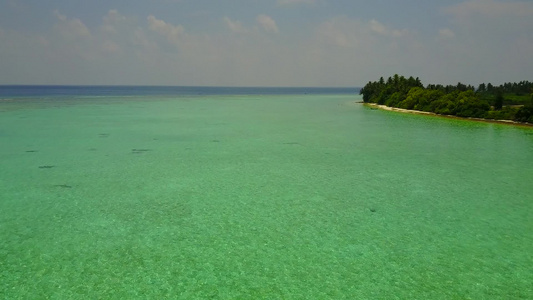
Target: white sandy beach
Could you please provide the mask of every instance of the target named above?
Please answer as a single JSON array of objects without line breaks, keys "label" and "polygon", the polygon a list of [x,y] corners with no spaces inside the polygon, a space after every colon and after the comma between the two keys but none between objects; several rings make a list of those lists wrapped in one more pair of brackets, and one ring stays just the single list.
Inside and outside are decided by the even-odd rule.
[{"label": "white sandy beach", "polygon": [[373,103],[362,103],[365,105],[376,108],[384,110],[391,111],[406,113],[414,114],[427,115],[431,115],[439,117],[458,119],[467,120],[477,121],[482,122],[495,123],[513,125],[518,126],[533,127],[533,124],[526,123],[522,123],[510,120],[496,120],[477,118],[467,118],[459,117],[451,115],[445,115],[437,114],[432,112],[428,112],[416,110],[411,110],[399,108],[391,107],[385,105],[381,105]]}]

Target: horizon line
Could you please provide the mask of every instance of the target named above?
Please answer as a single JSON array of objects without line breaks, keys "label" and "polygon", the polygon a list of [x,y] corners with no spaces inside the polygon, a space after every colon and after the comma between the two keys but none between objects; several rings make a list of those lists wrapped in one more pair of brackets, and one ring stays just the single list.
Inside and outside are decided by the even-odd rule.
[{"label": "horizon line", "polygon": [[19,87],[23,86],[32,87],[177,87],[200,88],[337,88],[341,89],[356,88],[360,88],[363,86],[235,86],[213,85],[161,85],[139,84],[76,84],[0,84],[0,87]]}]

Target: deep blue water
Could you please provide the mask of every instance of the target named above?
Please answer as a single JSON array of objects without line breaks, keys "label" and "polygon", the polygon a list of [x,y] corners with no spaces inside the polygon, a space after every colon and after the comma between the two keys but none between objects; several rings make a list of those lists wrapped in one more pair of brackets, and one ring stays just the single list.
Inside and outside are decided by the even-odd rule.
[{"label": "deep blue water", "polygon": [[330,94],[358,94],[360,89],[355,87],[351,88],[295,87],[221,87],[165,86],[72,86],[50,85],[5,85],[0,87],[0,98],[11,97],[42,97],[75,96],[156,96],[203,95],[273,95]]}]

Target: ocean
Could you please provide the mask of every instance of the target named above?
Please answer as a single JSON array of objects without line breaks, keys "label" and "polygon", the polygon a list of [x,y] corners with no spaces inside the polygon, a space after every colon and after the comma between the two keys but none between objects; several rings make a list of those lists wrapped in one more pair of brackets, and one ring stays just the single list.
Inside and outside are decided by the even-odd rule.
[{"label": "ocean", "polygon": [[0,299],[430,299],[533,299],[533,285],[533,129],[529,128],[377,110],[362,105],[357,88],[291,88],[0,86]]}]

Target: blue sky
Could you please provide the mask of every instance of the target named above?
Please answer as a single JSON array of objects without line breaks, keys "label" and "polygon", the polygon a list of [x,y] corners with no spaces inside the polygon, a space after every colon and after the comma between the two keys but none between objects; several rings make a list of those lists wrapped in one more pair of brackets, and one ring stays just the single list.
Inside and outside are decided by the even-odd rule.
[{"label": "blue sky", "polygon": [[444,0],[438,1],[416,0],[376,0],[372,1],[342,0],[217,0],[96,0],[92,1],[64,0],[0,0],[0,84],[103,84],[253,86],[362,86],[368,81],[396,74],[420,77],[424,83],[453,84],[459,82],[476,85],[482,82],[497,84],[510,81],[533,80],[533,1],[495,0]]}]

